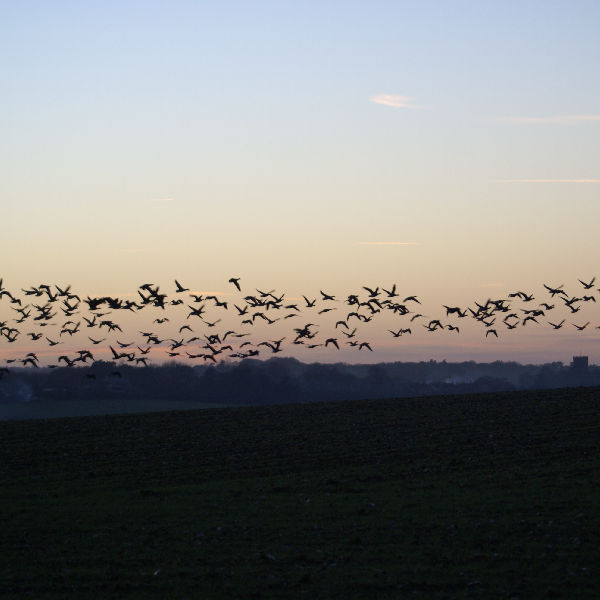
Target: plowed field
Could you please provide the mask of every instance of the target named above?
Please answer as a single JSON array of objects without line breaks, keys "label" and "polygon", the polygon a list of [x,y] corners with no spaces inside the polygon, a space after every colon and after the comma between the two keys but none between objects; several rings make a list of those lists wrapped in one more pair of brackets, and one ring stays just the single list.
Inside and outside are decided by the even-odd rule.
[{"label": "plowed field", "polygon": [[592,598],[600,587],[600,390],[594,387],[551,391],[215,409],[9,422],[0,422],[0,597],[9,598],[432,598]]}]

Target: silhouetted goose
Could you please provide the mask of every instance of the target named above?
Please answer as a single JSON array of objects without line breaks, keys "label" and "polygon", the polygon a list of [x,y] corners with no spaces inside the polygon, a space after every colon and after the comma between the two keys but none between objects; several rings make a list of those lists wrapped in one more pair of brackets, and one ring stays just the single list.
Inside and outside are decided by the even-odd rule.
[{"label": "silhouetted goose", "polygon": [[28,358],[21,359],[20,362],[24,365],[22,366],[27,366],[29,363],[32,367],[36,368],[39,368],[39,366],[36,362],[36,361],[31,358],[28,357]]},{"label": "silhouetted goose", "polygon": [[553,287],[546,285],[548,284],[543,284],[544,287],[551,295],[553,297],[558,294],[566,295],[566,293],[562,288],[564,284],[559,285],[561,286]]},{"label": "silhouetted goose", "polygon": [[119,360],[119,359],[127,356],[127,354],[125,353],[118,353],[113,347],[109,345],[109,347],[115,360]]},{"label": "silhouetted goose", "polygon": [[372,289],[366,286],[362,286],[364,290],[365,290],[369,293],[369,297],[374,298],[378,296],[379,294],[379,287],[377,287],[374,289]]},{"label": "silhouetted goose", "polygon": [[593,286],[596,279],[595,275],[591,280],[591,281],[586,283],[580,279],[577,280],[581,283],[585,290],[591,289]]},{"label": "silhouetted goose", "polygon": [[189,291],[189,288],[187,288],[183,287],[176,279],[174,280],[176,287],[176,293],[181,293],[187,291]]},{"label": "silhouetted goose", "polygon": [[71,297],[72,296],[70,293],[71,285],[66,286],[66,288],[62,289],[57,285],[55,283],[54,287],[55,287],[57,291],[57,294],[62,297],[63,296]]},{"label": "silhouetted goose", "polygon": [[61,355],[58,359],[58,362],[64,361],[65,363],[68,367],[72,367],[75,365],[75,361],[70,359],[69,357],[65,355]]},{"label": "silhouetted goose", "polygon": [[250,307],[246,306],[243,308],[238,307],[235,303],[234,306],[237,310],[238,312],[238,316],[241,316],[247,314],[249,308]]},{"label": "silhouetted goose", "polygon": [[188,308],[190,308],[190,311],[187,316],[188,319],[193,316],[198,317],[202,319],[202,315],[203,315],[206,309],[204,303],[197,308],[188,305]]},{"label": "silhouetted goose", "polygon": [[11,303],[20,305],[22,304],[20,299],[16,299],[9,291],[4,289],[5,290],[0,290],[0,298],[1,300],[3,296],[8,296],[11,302]]},{"label": "silhouetted goose", "polygon": [[79,359],[75,359],[85,363],[88,359],[93,360],[94,360],[94,357],[92,353],[88,350],[84,349],[85,350],[81,350],[77,351],[79,355]]},{"label": "silhouetted goose", "polygon": [[281,352],[281,348],[278,344],[274,344],[270,342],[266,341],[262,342],[256,345],[258,346],[266,346],[270,348],[272,352],[272,353],[276,353]]},{"label": "silhouetted goose", "polygon": [[86,326],[89,328],[92,328],[96,326],[96,323],[97,315],[94,315],[92,319],[89,319],[84,316],[82,317],[85,322],[86,322]]},{"label": "silhouetted goose", "polygon": [[241,287],[239,283],[240,279],[239,277],[231,277],[228,281],[228,282],[234,284],[237,289],[237,290],[241,292]]},{"label": "silhouetted goose", "polygon": [[527,322],[531,321],[537,324],[539,324],[535,317],[531,315],[529,315],[525,317],[522,322],[522,326],[525,326]]},{"label": "silhouetted goose", "polygon": [[390,299],[391,298],[398,296],[398,295],[396,292],[396,285],[394,282],[392,289],[390,290],[383,288],[382,289],[387,295]]},{"label": "silhouetted goose", "polygon": [[570,307],[571,306],[575,303],[581,301],[582,299],[578,297],[575,296],[571,298],[567,298],[563,299],[564,304]]},{"label": "silhouetted goose", "polygon": [[268,292],[265,292],[258,289],[256,289],[256,290],[262,298],[269,297],[267,296],[272,296],[275,291],[275,289],[272,290]]}]

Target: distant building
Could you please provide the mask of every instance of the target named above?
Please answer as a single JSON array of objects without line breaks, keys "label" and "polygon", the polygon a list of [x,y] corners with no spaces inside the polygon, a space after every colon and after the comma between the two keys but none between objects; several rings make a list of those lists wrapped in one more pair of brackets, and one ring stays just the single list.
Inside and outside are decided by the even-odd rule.
[{"label": "distant building", "polygon": [[573,356],[573,358],[570,366],[574,371],[581,372],[586,372],[588,369],[588,356]]}]

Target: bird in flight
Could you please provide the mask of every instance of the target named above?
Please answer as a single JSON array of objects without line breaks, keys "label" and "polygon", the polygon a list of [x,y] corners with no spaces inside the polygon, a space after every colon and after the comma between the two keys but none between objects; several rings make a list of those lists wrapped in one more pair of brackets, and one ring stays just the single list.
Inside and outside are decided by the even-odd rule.
[{"label": "bird in flight", "polygon": [[175,278],[176,292],[177,293],[181,293],[187,291],[189,291],[189,288],[187,288],[183,287]]},{"label": "bird in flight", "polygon": [[396,285],[394,282],[392,289],[390,290],[388,290],[384,288],[382,288],[385,293],[387,294],[388,298],[392,298],[398,296],[398,295],[396,292]]},{"label": "bird in flight", "polygon": [[588,290],[592,288],[596,279],[595,275],[591,280],[591,281],[586,283],[580,279],[577,280],[581,283],[585,290]]},{"label": "bird in flight", "polygon": [[379,287],[377,287],[374,289],[372,289],[366,286],[363,286],[363,289],[367,291],[369,293],[369,297],[372,298],[374,298],[379,295]]},{"label": "bird in flight", "polygon": [[549,286],[545,284],[542,284],[551,295],[553,297],[558,294],[561,294],[566,295],[566,293],[562,288],[564,284],[559,285],[561,286],[553,287]]},{"label": "bird in flight", "polygon": [[[308,311],[318,323],[291,329],[292,339],[287,342],[310,348],[334,346],[340,350],[338,339],[322,334],[327,314],[343,304],[353,307],[344,320],[337,316],[329,324],[344,336],[343,345],[373,351],[371,343],[357,341],[364,327],[376,327],[378,322],[384,324],[382,330],[395,338],[412,332],[400,323],[391,325],[390,319],[400,318],[408,325],[418,319],[430,319],[423,329],[432,332],[444,330],[460,334],[465,330],[428,316],[409,309],[410,303],[422,304],[416,295],[407,296],[401,304],[396,283],[388,289],[381,285],[361,286],[337,300],[336,296],[321,289],[316,299],[300,294],[298,304],[281,292],[256,289],[256,296],[238,297],[230,312],[227,302],[219,300],[216,295],[193,294],[175,278],[175,287],[169,295],[160,293],[158,284],[148,283],[139,286],[137,302],[110,296],[80,298],[70,287],[42,284],[21,289],[26,299],[21,300],[9,292],[0,277],[0,308],[5,297],[10,299],[9,309],[17,314],[0,321],[0,342],[13,343],[23,337],[30,343],[43,339],[51,346],[59,344],[67,347],[71,338],[86,337],[81,328],[108,328],[107,338],[87,337],[95,347],[110,338],[112,357],[144,367],[146,361],[137,361],[135,353],[122,350],[136,344],[141,357],[153,346],[166,343],[171,356],[179,358],[200,358],[212,362],[222,359],[256,357],[258,350],[240,352],[246,346],[256,347],[259,340],[238,342],[237,338],[254,335],[243,326],[251,326],[257,336],[266,324],[277,330],[292,317],[302,318]],[[587,306],[598,302],[595,292],[596,276],[588,280],[576,279],[589,294],[580,298],[567,293],[563,285],[553,286],[543,283],[544,289],[553,299],[557,295],[562,301],[555,304],[537,301],[534,310],[523,307],[534,300],[534,293],[515,291],[500,299],[489,298],[482,304],[475,302],[476,308],[442,304],[440,310],[448,317],[460,318],[471,317],[485,328],[485,336],[499,336],[497,322],[511,330],[520,329],[526,325],[561,329],[567,321],[560,316],[550,321],[537,320],[552,309],[554,314],[585,312]],[[117,311],[127,310],[136,313],[144,309],[144,315],[157,309],[164,311],[161,318],[148,314],[148,320],[162,325],[166,340],[151,333],[142,333],[148,348],[143,352],[137,340],[125,343],[112,336],[122,330],[114,321],[101,319]],[[53,367],[96,360],[86,353],[70,358],[67,350]],[[183,351],[191,344],[204,338],[209,342],[209,353],[199,354]],[[258,345],[279,353],[285,348],[282,342],[265,341]],[[38,361],[26,356],[13,359],[18,365],[36,367]],[[212,317],[215,307],[224,309],[229,315],[222,321],[231,320],[226,326],[217,316]],[[41,327],[58,327],[59,334],[43,336]],[[241,292],[240,277],[231,277],[228,282]],[[175,332],[182,333],[187,330],[194,336],[189,339],[176,339]],[[591,327],[589,322],[582,324],[570,322],[580,332]],[[193,328],[186,324],[186,318],[198,317]],[[356,317],[358,327],[350,331],[351,317]],[[79,317],[82,321],[69,320],[60,325],[62,314],[68,319]],[[183,296],[175,296],[187,292],[190,299],[186,303]],[[19,329],[9,326],[15,322],[24,325]],[[127,331],[128,323],[123,321],[123,330]],[[234,347],[224,344],[226,338]],[[277,317],[272,314],[282,310]]]}]

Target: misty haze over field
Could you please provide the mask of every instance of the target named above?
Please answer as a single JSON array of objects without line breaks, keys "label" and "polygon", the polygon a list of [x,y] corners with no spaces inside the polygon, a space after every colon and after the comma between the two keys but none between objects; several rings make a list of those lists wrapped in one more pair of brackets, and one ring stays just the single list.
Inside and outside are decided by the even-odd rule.
[{"label": "misty haze over field", "polygon": [[22,404],[43,408],[68,403],[78,415],[77,402],[83,407],[93,401],[95,413],[122,411],[130,412],[226,405],[272,404],[436,395],[566,387],[600,384],[600,367],[557,363],[530,365],[497,361],[492,363],[423,361],[415,363],[345,364],[304,363],[292,358],[272,358],[265,361],[249,359],[233,364],[190,366],[179,364],[141,368],[115,365],[111,362],[100,361],[87,368],[35,369],[17,368],[0,378],[0,418],[10,418],[23,413],[12,413],[11,405]]}]

